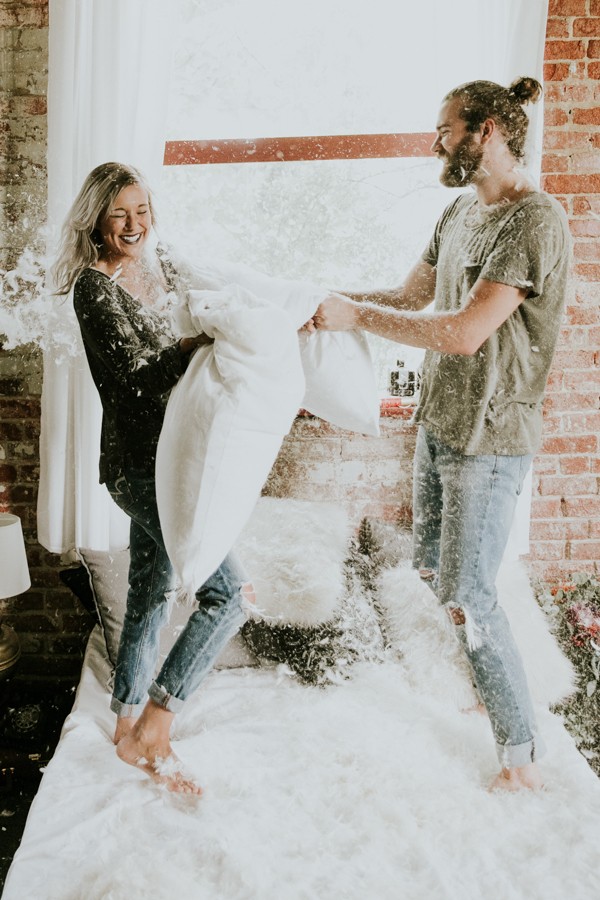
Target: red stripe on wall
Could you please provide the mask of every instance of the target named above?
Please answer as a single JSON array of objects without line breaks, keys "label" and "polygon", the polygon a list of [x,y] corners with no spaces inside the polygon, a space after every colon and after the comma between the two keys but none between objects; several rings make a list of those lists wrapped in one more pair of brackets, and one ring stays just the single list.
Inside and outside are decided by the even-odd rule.
[{"label": "red stripe on wall", "polygon": [[430,148],[435,138],[434,133],[402,133],[396,134],[340,135],[247,139],[235,139],[188,141],[168,141],[165,146],[164,165],[197,165],[254,162],[271,162],[346,159],[407,157],[420,157],[431,156]]}]

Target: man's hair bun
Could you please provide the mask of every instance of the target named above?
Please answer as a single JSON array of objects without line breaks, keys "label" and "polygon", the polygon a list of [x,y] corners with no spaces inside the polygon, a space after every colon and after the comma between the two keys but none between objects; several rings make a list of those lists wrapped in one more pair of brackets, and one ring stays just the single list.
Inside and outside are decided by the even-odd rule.
[{"label": "man's hair bun", "polygon": [[542,94],[542,85],[534,78],[526,76],[522,76],[514,80],[510,85],[508,89],[509,95],[512,97],[521,105],[528,103],[536,103],[540,98]]}]

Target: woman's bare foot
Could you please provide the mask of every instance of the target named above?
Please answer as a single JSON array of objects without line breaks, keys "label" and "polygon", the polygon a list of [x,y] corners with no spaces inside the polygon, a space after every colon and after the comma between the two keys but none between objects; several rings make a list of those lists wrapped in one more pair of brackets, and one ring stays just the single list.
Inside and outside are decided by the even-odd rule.
[{"label": "woman's bare foot", "polygon": [[117,720],[113,742],[116,746],[122,738],[132,729],[137,719],[136,717],[118,717]]},{"label": "woman's bare foot", "polygon": [[492,791],[501,790],[510,792],[514,792],[525,789],[530,790],[540,790],[544,785],[538,768],[535,763],[530,763],[522,767],[503,768],[490,785],[489,790]]},{"label": "woman's bare foot", "polygon": [[168,790],[179,793],[200,795],[202,790],[192,777],[185,773],[182,763],[172,751],[169,739],[170,728],[174,714],[166,710],[149,700],[140,717],[119,741],[117,747],[117,754],[121,760],[143,771],[156,783],[165,786]]},{"label": "woman's bare foot", "polygon": [[461,711],[466,714],[475,713],[484,716],[488,716],[487,710],[484,704],[480,702],[472,706],[464,708]]}]

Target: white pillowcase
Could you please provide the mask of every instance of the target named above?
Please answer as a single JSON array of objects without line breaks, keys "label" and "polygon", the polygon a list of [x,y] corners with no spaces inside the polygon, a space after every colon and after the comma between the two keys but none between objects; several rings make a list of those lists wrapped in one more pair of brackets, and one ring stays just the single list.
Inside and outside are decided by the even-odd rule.
[{"label": "white pillowcase", "polygon": [[[156,492],[165,546],[184,590],[189,595],[215,571],[230,550],[247,521],[274,462],[282,442],[306,396],[305,366],[314,377],[305,406],[340,424],[377,434],[379,426],[379,404],[369,352],[363,335],[348,335],[353,352],[344,354],[344,335],[316,335],[302,341],[303,357],[298,342],[298,329],[311,317],[326,292],[310,284],[265,276],[243,266],[230,264],[207,267],[187,267],[181,262],[175,262],[188,294],[188,310],[180,310],[177,323],[180,331],[205,332],[215,343],[198,349],[170,396],[157,451]],[[349,374],[355,370],[358,376],[354,385]],[[361,405],[369,414],[361,421]]]},{"label": "white pillowcase", "polygon": [[[375,436],[379,435],[380,402],[368,340],[363,332],[334,332],[318,331],[312,334],[305,332],[299,334],[300,352],[306,383],[305,392],[300,406],[309,412],[341,428]],[[174,259],[174,264],[182,276],[185,288],[199,290],[220,290],[230,285],[239,285],[256,296],[287,310],[299,328],[310,318],[329,290],[304,281],[271,277],[242,264],[223,261],[207,265],[201,263],[193,265],[180,259]],[[194,332],[188,312],[184,309],[179,312],[178,325],[182,333]]]},{"label": "white pillowcase", "polygon": [[377,437],[380,432],[380,404],[368,340],[363,332],[340,332],[318,331],[312,334],[299,332],[300,351],[306,382],[302,407],[314,415],[344,429]]},{"label": "white pillowcase", "polygon": [[236,285],[217,291],[190,291],[190,309],[195,327],[214,338],[214,344],[198,349],[170,396],[157,449],[156,472],[156,496],[166,550],[184,589],[189,596],[216,570],[234,544],[252,512],[284,438],[292,424],[305,390],[295,326],[288,314]]}]

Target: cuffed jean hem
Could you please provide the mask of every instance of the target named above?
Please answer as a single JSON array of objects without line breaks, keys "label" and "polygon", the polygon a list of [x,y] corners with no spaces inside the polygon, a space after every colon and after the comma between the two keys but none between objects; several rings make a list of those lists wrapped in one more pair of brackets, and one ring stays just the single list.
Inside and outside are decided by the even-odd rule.
[{"label": "cuffed jean hem", "polygon": [[521,767],[538,761],[546,752],[546,748],[542,739],[538,735],[534,739],[518,745],[504,745],[496,744],[496,749],[499,761],[502,767],[507,769]]},{"label": "cuffed jean hem", "polygon": [[157,705],[166,710],[175,714],[179,712],[183,707],[185,701],[170,694],[154,680],[148,690],[148,695]]},{"label": "cuffed jean hem", "polygon": [[126,704],[114,697],[111,697],[110,708],[112,712],[116,713],[119,718],[124,717],[137,717],[140,715],[142,708],[142,704]]}]

